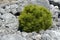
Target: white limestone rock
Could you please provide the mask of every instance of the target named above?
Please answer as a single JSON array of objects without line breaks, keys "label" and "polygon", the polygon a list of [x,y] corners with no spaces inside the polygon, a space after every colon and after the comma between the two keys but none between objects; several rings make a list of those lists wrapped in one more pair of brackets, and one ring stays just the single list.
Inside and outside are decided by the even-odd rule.
[{"label": "white limestone rock", "polygon": [[10,6],[5,6],[5,11],[8,13],[11,11]]},{"label": "white limestone rock", "polygon": [[41,40],[60,40],[60,32],[55,30],[47,30],[47,32],[46,30],[44,34],[41,34]]},{"label": "white limestone rock", "polygon": [[5,13],[7,14],[2,15],[2,17],[5,21],[4,22],[5,24],[3,25],[10,27],[8,28],[14,29],[18,28],[18,22],[17,18],[13,15],[9,13]]},{"label": "white limestone rock", "polygon": [[24,32],[21,32],[21,35],[24,37],[28,36],[28,33]]},{"label": "white limestone rock", "polygon": [[41,5],[49,9],[50,9],[49,5],[50,5],[48,0],[31,0],[31,3]]},{"label": "white limestone rock", "polygon": [[18,0],[19,2],[18,6],[19,4],[19,6],[17,10],[20,12],[21,12],[21,11],[24,7],[25,5],[32,4],[36,4],[41,5],[49,9],[50,9],[50,6],[48,5],[50,5],[48,0]]},{"label": "white limestone rock", "polygon": [[17,12],[17,10],[15,9],[11,9],[11,12],[14,14],[18,13]]},{"label": "white limestone rock", "polygon": [[10,7],[11,9],[18,8],[18,5],[17,4],[14,4],[10,5]]},{"label": "white limestone rock", "polygon": [[[0,30],[3,32],[1,32],[3,36],[4,32],[5,34],[9,34],[10,32],[10,34],[16,32],[18,30],[18,26],[19,26],[18,20],[15,16],[10,13],[6,13],[2,15],[1,14],[0,21]],[[5,31],[2,31],[3,30]]]},{"label": "white limestone rock", "polygon": [[60,2],[60,0],[52,0],[55,2]]},{"label": "white limestone rock", "polygon": [[9,35],[5,35],[1,38],[0,39],[3,40],[25,40],[27,39],[18,34],[7,34]]},{"label": "white limestone rock", "polygon": [[50,9],[54,8],[54,5],[52,3],[50,6]]},{"label": "white limestone rock", "polygon": [[40,40],[41,36],[41,35],[35,32],[30,33],[22,32],[22,36],[26,38],[28,39],[26,40],[30,39],[31,40]]},{"label": "white limestone rock", "polygon": [[5,9],[1,8],[0,9],[0,13],[6,14],[4,13],[6,13]]}]

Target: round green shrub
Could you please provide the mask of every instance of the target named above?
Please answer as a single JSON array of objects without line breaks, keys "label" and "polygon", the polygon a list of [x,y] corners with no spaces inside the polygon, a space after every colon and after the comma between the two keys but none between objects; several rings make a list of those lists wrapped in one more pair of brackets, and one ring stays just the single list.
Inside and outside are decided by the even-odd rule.
[{"label": "round green shrub", "polygon": [[20,26],[19,27],[22,31],[29,32],[34,32],[32,31],[39,32],[41,30],[45,30],[51,27],[52,23],[52,16],[50,11],[46,8],[42,6],[30,4],[30,5],[25,6],[22,12],[21,11],[21,15],[18,17],[19,21],[20,25],[19,23]]}]

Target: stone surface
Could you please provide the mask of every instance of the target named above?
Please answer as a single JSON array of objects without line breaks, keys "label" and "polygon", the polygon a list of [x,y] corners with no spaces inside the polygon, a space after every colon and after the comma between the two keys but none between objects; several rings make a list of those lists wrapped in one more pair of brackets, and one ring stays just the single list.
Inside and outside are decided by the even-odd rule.
[{"label": "stone surface", "polygon": [[17,1],[15,0],[0,0],[0,3],[8,3],[13,1]]},{"label": "stone surface", "polygon": [[6,13],[5,9],[1,8],[0,9],[0,13],[5,14]]},{"label": "stone surface", "polygon": [[60,2],[60,0],[50,0],[56,2]]},{"label": "stone surface", "polygon": [[[23,9],[25,5],[30,4],[36,4],[41,5],[49,9],[50,8],[49,5],[50,5],[48,0],[16,0],[18,1],[14,1],[10,3],[0,4],[0,7],[3,7],[6,12],[9,12],[7,13],[12,12],[12,14],[14,14],[18,12],[21,12]],[[8,0],[8,1],[9,1],[10,0]],[[4,8],[4,7],[5,7],[6,8]]]},{"label": "stone surface", "polygon": [[60,31],[54,30],[48,30],[43,34],[41,34],[42,38],[41,36],[41,40],[60,40]]},{"label": "stone surface", "polygon": [[17,31],[18,27],[18,21],[16,17],[10,13],[6,13],[6,14],[1,15],[1,17],[0,21],[1,19],[0,24],[0,31],[2,29],[9,32],[13,32]]},{"label": "stone surface", "polygon": [[0,38],[2,40],[25,40],[27,39],[18,34],[7,34],[9,35],[5,35],[1,38],[3,39]]},{"label": "stone surface", "polygon": [[49,5],[49,1],[47,0],[31,0],[32,3],[35,4],[41,5],[49,9],[50,8]]}]

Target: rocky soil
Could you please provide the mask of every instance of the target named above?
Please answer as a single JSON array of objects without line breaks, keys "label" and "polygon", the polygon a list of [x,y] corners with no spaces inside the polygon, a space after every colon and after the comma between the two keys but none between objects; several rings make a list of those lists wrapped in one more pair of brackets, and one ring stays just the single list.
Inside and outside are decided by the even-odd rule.
[{"label": "rocky soil", "polygon": [[[58,5],[54,5],[54,4],[50,2],[53,0],[49,1],[51,0],[47,1],[49,0],[16,0],[18,1],[14,1],[9,3],[10,2],[2,3],[0,5],[0,40],[60,40],[60,10]],[[20,16],[20,12],[23,10],[24,6],[30,4],[30,3],[34,4],[41,5],[49,9],[52,13],[53,17],[52,16],[53,20],[52,28],[45,30],[47,31],[42,30],[38,33],[34,32],[30,33],[22,32],[18,31],[18,28],[19,24],[18,26],[19,23],[17,18],[19,14]],[[55,1],[52,2],[57,3]],[[0,0],[0,2],[1,2],[1,1]],[[59,2],[58,3],[59,5]]]}]

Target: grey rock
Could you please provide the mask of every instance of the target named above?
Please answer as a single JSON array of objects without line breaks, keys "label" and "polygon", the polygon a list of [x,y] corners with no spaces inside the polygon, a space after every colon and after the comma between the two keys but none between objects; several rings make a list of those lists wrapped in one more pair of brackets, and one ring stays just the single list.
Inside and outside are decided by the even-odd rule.
[{"label": "grey rock", "polygon": [[[4,32],[5,34],[12,33],[16,32],[18,28],[18,23],[19,25],[18,20],[15,16],[10,13],[6,13],[2,15],[1,14],[0,23],[0,30],[3,36]],[[1,18],[2,18],[2,19],[1,20]]]},{"label": "grey rock", "polygon": [[49,5],[49,1],[47,0],[31,0],[31,3],[41,5],[49,9],[50,8]]},{"label": "grey rock", "polygon": [[40,40],[41,39],[41,35],[40,34],[36,34],[38,35],[35,35],[34,39],[36,40]]},{"label": "grey rock", "polygon": [[35,40],[40,40],[41,36],[41,35],[35,32],[31,32],[33,33],[27,33],[29,34],[25,36],[27,37],[25,38]]},{"label": "grey rock", "polygon": [[1,38],[0,39],[3,40],[25,40],[27,39],[18,34],[7,34],[9,35],[5,35]]},{"label": "grey rock", "polygon": [[28,36],[28,33],[24,32],[23,32],[20,34],[24,37]]},{"label": "grey rock", "polygon": [[23,10],[21,9],[23,9],[25,5],[32,4],[36,4],[41,5],[49,9],[50,9],[49,5],[50,5],[48,0],[18,0],[20,4],[19,5],[18,9],[16,10],[21,11]]},{"label": "grey rock", "polygon": [[10,7],[11,9],[18,8],[18,5],[17,4],[14,4],[10,5]]},{"label": "grey rock", "polygon": [[8,3],[2,4],[1,8],[2,7],[5,7],[5,12],[3,13],[9,12],[7,13],[12,12],[14,14],[18,12],[21,12],[23,9],[25,5],[32,3],[32,4],[36,4],[41,5],[49,9],[50,8],[49,5],[49,1],[47,0],[18,0],[12,3]]},{"label": "grey rock", "polygon": [[18,26],[18,20],[15,16],[10,13],[5,13],[7,14],[2,15],[2,17],[5,21],[3,22],[6,24],[3,24],[11,29],[16,29]]},{"label": "grey rock", "polygon": [[46,31],[42,30],[38,32],[40,33],[38,34],[42,34]]},{"label": "grey rock", "polygon": [[52,4],[50,4],[50,9],[54,8],[54,5]]},{"label": "grey rock", "polygon": [[17,12],[18,6],[17,4],[12,4],[11,6],[10,4],[10,9],[13,14],[17,13],[18,11]]},{"label": "grey rock", "polygon": [[43,34],[41,34],[41,40],[60,40],[60,32],[55,30],[48,30]]},{"label": "grey rock", "polygon": [[5,14],[6,13],[5,9],[1,8],[0,9],[0,13]]},{"label": "grey rock", "polygon": [[50,1],[58,2],[59,4],[60,0],[52,0]]},{"label": "grey rock", "polygon": [[43,36],[42,34],[41,40],[52,40],[50,36],[48,34],[44,34]]},{"label": "grey rock", "polygon": [[8,13],[11,11],[10,6],[5,6],[5,11]]},{"label": "grey rock", "polygon": [[17,12],[17,10],[15,9],[11,9],[11,12],[14,14],[18,13]]}]

